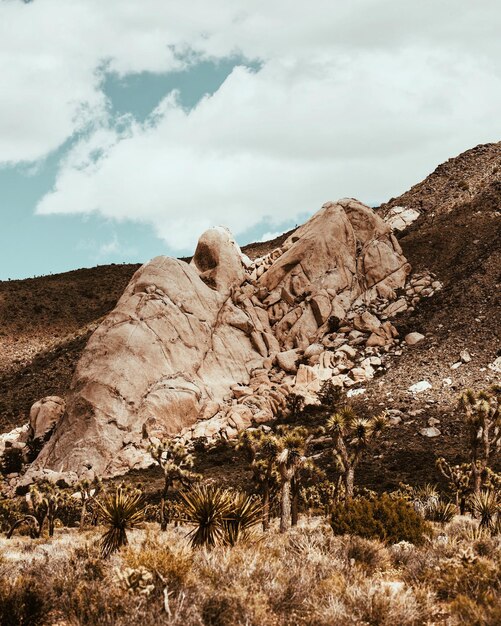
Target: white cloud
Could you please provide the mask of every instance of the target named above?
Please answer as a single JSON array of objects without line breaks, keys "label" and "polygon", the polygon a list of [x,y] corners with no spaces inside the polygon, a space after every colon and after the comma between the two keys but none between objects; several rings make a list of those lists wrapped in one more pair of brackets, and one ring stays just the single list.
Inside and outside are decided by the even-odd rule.
[{"label": "white cloud", "polygon": [[[339,1],[313,0],[306,5],[283,0],[191,2],[147,0],[140,3],[90,0],[36,0],[32,4],[0,3],[0,60],[7,66],[5,98],[0,99],[0,162],[40,158],[85,124],[93,128],[64,159],[54,190],[37,205],[39,214],[99,212],[108,217],[149,222],[175,250],[191,248],[200,232],[212,224],[225,223],[238,235],[265,218],[273,225],[319,206],[326,200],[350,194],[369,202],[383,200],[406,189],[442,160],[478,143],[499,140],[498,110],[501,99],[501,14],[497,0],[472,3],[467,0],[424,0],[419,3],[404,3],[400,0],[369,0]],[[181,65],[178,54],[189,51],[208,57],[221,58],[235,52],[263,61],[258,73],[238,66],[215,94],[187,114],[177,103],[175,94],[169,94],[143,126],[132,119],[121,121],[120,132],[108,114],[97,71],[103,62],[122,74],[145,70],[161,71]]]}]

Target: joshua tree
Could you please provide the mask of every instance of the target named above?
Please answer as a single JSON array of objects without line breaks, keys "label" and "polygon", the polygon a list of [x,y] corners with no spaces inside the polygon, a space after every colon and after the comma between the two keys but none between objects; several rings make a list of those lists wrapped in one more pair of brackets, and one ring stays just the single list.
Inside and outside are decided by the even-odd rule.
[{"label": "joshua tree", "polygon": [[169,520],[166,508],[166,502],[169,491],[177,480],[185,487],[198,477],[191,470],[193,466],[193,457],[188,452],[185,446],[170,440],[166,440],[157,444],[151,443],[149,449],[149,453],[162,469],[164,474],[164,486],[162,491],[160,507],[160,515],[161,531],[166,530]]},{"label": "joshua tree", "polygon": [[127,531],[142,521],[144,514],[144,502],[142,493],[138,490],[128,490],[122,484],[112,493],[104,496],[102,500],[95,499],[95,503],[98,508],[100,518],[108,528],[101,538],[101,548],[102,556],[105,558],[128,543],[127,535]]},{"label": "joshua tree", "polygon": [[79,495],[82,506],[80,516],[79,530],[82,531],[85,524],[85,515],[86,517],[88,503],[100,492],[102,486],[100,481],[97,478],[92,481],[85,479],[81,480],[76,486],[76,490],[75,495]]},{"label": "joshua tree", "polygon": [[64,501],[64,493],[56,486],[48,483],[45,488],[45,498],[47,505],[47,516],[49,537],[53,537],[54,531],[55,521],[60,508]]},{"label": "joshua tree", "polygon": [[[278,455],[277,459],[277,463],[280,480],[280,489],[281,493],[280,500],[280,532],[285,533],[291,524],[292,511],[291,498],[294,484],[294,492],[299,495],[298,472],[301,467],[306,461],[304,454],[307,442],[304,436],[304,429],[295,429],[280,438],[279,445],[281,450]],[[297,521],[297,510],[296,508],[295,521]]]},{"label": "joshua tree", "polygon": [[332,380],[328,379],[322,385],[317,395],[322,407],[330,410],[331,411],[336,410],[341,400],[342,396],[342,392],[341,387],[337,386],[332,383]]},{"label": "joshua tree", "polygon": [[489,390],[476,393],[470,389],[461,395],[459,405],[468,429],[469,436],[471,467],[472,485],[474,494],[479,495],[486,477],[491,456],[501,444],[501,417],[500,408],[501,386],[494,386]]},{"label": "joshua tree", "polygon": [[253,478],[263,498],[262,517],[263,530],[268,530],[270,522],[270,505],[271,493],[274,480],[274,466],[279,446],[278,438],[272,434],[267,434],[260,430],[245,430],[241,434],[237,448],[243,450],[247,453],[253,472]]},{"label": "joshua tree", "polygon": [[454,493],[456,506],[461,515],[464,515],[466,508],[467,497],[470,490],[471,474],[471,465],[466,463],[452,466],[442,457],[436,460],[437,469],[449,481],[449,486]]},{"label": "joshua tree", "polygon": [[326,424],[326,428],[331,435],[333,442],[335,454],[340,470],[345,489],[345,500],[349,500],[353,497],[354,489],[355,472],[364,452],[380,434],[386,425],[387,421],[385,412],[368,419],[358,417],[351,407],[345,406],[329,418]]}]

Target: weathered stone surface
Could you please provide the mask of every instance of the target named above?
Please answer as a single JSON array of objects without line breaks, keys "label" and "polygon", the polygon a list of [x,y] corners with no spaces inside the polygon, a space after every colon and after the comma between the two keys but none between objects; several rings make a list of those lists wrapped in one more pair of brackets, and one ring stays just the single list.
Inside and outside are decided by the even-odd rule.
[{"label": "weathered stone surface", "polygon": [[30,411],[29,421],[31,429],[32,439],[42,438],[58,423],[65,411],[66,405],[64,399],[57,396],[48,396],[34,403]]},{"label": "weathered stone surface", "polygon": [[416,332],[408,333],[405,337],[405,341],[407,345],[412,346],[413,346],[419,343],[425,339],[425,336],[420,333]]},{"label": "weathered stone surface", "polygon": [[413,393],[421,393],[428,390],[432,388],[432,385],[427,380],[423,380],[414,384],[409,387],[409,391]]},{"label": "weathered stone surface", "polygon": [[297,362],[299,357],[300,351],[296,349],[292,349],[284,352],[277,353],[276,357],[277,363],[281,369],[289,373],[295,373],[298,368]]},{"label": "weathered stone surface", "polygon": [[365,311],[362,315],[355,317],[353,323],[355,329],[362,332],[376,332],[382,324],[379,319],[368,311]]},{"label": "weathered stone surface", "polygon": [[433,427],[425,427],[421,429],[419,431],[421,435],[429,438],[433,438],[438,436],[442,433],[436,427],[432,426]]},{"label": "weathered stone surface", "polygon": [[418,218],[420,214],[417,210],[399,206],[395,206],[390,209],[386,216],[386,222],[390,225],[392,229],[401,231],[404,230]]},{"label": "weathered stone surface", "polygon": [[[325,347],[337,348],[347,342],[346,336],[333,334],[342,319],[346,323],[372,303],[404,286],[410,268],[389,226],[368,207],[351,198],[328,203],[305,224],[296,230],[278,249],[250,265],[225,228],[212,229],[203,234],[190,264],[160,256],[138,269],[116,307],[93,334],[77,366],[67,400],[67,410],[30,471],[45,469],[60,472],[94,473],[108,477],[145,464],[144,443],[149,438],[182,435],[185,441],[199,432],[211,438],[221,429],[230,437],[256,419],[272,418],[284,405],[287,391],[272,384],[295,372],[297,357],[305,350],[313,366],[300,365],[293,383],[303,387],[307,401],[327,378],[346,386],[354,382],[345,374],[355,366],[349,359],[352,348],[341,358],[326,355]],[[378,332],[378,341],[388,341],[391,334],[374,314],[366,311],[359,314],[364,330]],[[369,362],[361,369],[365,380],[375,373]],[[350,341],[364,343],[366,335],[351,336]],[[281,378],[276,374],[275,363],[281,370]]]}]

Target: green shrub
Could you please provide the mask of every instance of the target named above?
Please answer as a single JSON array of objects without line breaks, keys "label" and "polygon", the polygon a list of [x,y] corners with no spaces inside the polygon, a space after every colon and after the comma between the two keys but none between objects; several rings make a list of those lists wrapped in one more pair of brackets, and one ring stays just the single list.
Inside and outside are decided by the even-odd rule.
[{"label": "green shrub", "polygon": [[379,498],[370,499],[360,498],[336,506],[333,510],[331,516],[331,526],[335,534],[341,535],[346,534],[358,535],[368,539],[378,539],[390,543],[405,541],[418,545],[424,542],[424,536],[432,532],[429,525],[404,499],[395,499],[384,494]]}]

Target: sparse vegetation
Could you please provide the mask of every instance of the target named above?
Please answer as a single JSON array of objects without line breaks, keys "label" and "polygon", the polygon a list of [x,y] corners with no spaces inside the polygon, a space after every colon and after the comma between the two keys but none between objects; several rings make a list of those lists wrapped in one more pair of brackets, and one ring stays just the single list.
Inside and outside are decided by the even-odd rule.
[{"label": "sparse vegetation", "polygon": [[[440,474],[446,478],[452,502],[435,484],[401,485],[397,491],[379,494],[355,486],[354,474],[363,455],[387,424],[385,415],[363,420],[346,407],[337,411],[324,428],[325,411],[341,400],[327,388],[315,425],[282,425],[244,431],[236,444],[204,445],[203,453],[246,457],[250,479],[244,489],[203,480],[193,484],[193,457],[185,447],[167,441],[150,450],[163,472],[162,489],[147,496],[139,486],[83,481],[67,492],[45,482],[32,486],[25,498],[0,500],[0,521],[8,536],[0,541],[0,624],[53,624],[64,618],[75,624],[155,625],[161,623],[192,625],[245,623],[263,626],[352,624],[497,624],[501,616],[501,557],[499,501],[500,477],[485,463],[480,473],[482,490],[475,492],[472,463],[453,465],[441,458],[436,462]],[[495,392],[489,391],[489,399],[476,393],[469,402],[477,428],[484,428],[486,414],[492,421]],[[494,456],[471,444],[476,465]],[[102,526],[93,528],[85,523],[90,507]],[[487,430],[490,446],[496,443],[497,426],[491,422]],[[171,511],[175,511],[176,526],[167,525]],[[479,408],[477,402],[486,400],[491,409]],[[352,483],[345,476],[351,469]]]},{"label": "sparse vegetation", "polygon": [[360,418],[351,407],[345,406],[330,417],[326,424],[326,430],[331,435],[336,459],[338,463],[344,484],[346,501],[354,497],[355,472],[364,452],[381,433],[386,425],[387,421],[384,413],[369,419]]},{"label": "sparse vegetation", "polygon": [[144,505],[143,496],[141,492],[137,490],[132,491],[127,489],[123,486],[119,486],[115,491],[110,494],[105,495],[101,500],[96,500],[100,518],[108,528],[101,538],[101,548],[102,556],[105,558],[128,543],[127,535],[127,531],[142,521],[144,513]]}]

